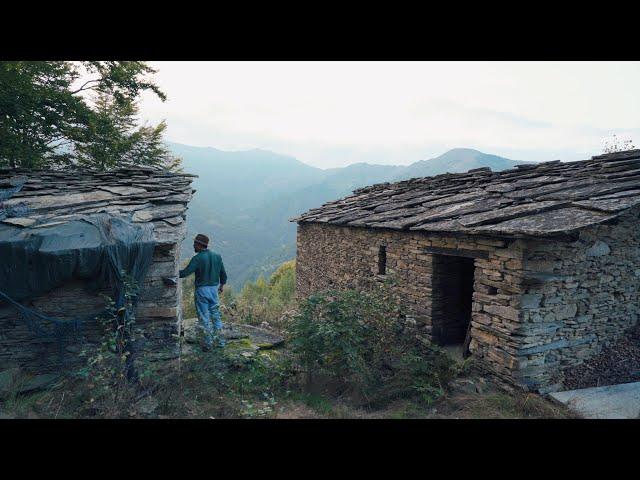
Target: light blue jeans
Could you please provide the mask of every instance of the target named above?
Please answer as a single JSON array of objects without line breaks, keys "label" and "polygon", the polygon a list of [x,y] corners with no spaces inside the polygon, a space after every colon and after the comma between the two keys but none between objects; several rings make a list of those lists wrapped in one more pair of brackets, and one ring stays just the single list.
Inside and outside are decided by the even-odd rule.
[{"label": "light blue jeans", "polygon": [[[195,292],[195,305],[201,326],[204,332],[207,345],[212,346],[214,337],[218,336],[223,326],[219,308],[218,285],[213,286],[204,286],[196,287]],[[224,346],[225,342],[221,337],[218,337],[219,345]],[[211,317],[213,317],[214,322],[212,327]]]}]

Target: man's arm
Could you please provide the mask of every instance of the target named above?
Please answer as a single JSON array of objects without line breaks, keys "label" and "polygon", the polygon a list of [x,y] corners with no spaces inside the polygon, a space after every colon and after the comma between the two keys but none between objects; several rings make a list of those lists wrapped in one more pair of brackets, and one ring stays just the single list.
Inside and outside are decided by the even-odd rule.
[{"label": "man's arm", "polygon": [[197,267],[196,257],[194,255],[190,261],[186,268],[182,270],[179,271],[179,278],[183,278],[190,275],[196,271]]},{"label": "man's arm", "polygon": [[227,281],[227,275],[221,258],[220,280],[220,285],[219,289],[221,293],[223,289],[223,288]]}]

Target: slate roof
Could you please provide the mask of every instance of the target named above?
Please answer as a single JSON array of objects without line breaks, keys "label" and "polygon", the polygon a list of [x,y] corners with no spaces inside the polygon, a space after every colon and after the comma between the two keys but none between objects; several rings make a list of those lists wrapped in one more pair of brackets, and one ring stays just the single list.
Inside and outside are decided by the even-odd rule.
[{"label": "slate roof", "polygon": [[83,215],[103,212],[125,217],[137,223],[153,223],[155,240],[159,244],[171,244],[183,238],[186,232],[185,215],[189,203],[195,190],[191,189],[192,174],[172,173],[148,167],[128,167],[108,172],[77,170],[42,170],[0,169],[0,224],[22,227],[37,228],[79,219]]},{"label": "slate roof", "polygon": [[416,178],[400,182],[378,184],[356,190],[351,195],[310,210],[291,221],[359,227],[504,236],[545,236],[572,232],[588,226],[612,220],[628,209],[640,205],[640,149],[618,153],[596,156],[588,160],[572,162],[555,161],[520,165],[513,169],[493,172],[487,167],[454,174],[448,173],[430,177]]}]

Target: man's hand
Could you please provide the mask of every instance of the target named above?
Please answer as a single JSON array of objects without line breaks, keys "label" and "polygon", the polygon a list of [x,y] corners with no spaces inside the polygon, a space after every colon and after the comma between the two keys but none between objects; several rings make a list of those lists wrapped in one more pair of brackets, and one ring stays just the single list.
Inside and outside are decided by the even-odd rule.
[{"label": "man's hand", "polygon": [[220,285],[218,289],[218,291],[221,295],[223,292],[223,290],[224,286],[222,285]]},{"label": "man's hand", "polygon": [[175,286],[177,285],[177,281],[176,277],[163,277],[162,279],[166,286]]}]

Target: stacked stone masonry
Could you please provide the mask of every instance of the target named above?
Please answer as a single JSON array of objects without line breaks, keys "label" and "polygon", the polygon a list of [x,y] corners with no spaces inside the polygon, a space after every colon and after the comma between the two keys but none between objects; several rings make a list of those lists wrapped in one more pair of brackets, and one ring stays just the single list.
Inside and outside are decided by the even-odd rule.
[{"label": "stacked stone masonry", "polygon": [[[87,214],[106,213],[124,217],[135,223],[152,223],[155,246],[152,263],[141,286],[136,312],[136,324],[144,334],[140,344],[151,350],[160,350],[175,339],[181,317],[180,304],[180,284],[173,286],[165,284],[162,277],[178,276],[180,246],[186,234],[186,213],[189,201],[195,191],[191,186],[193,175],[171,173],[145,167],[130,167],[108,172],[80,171],[19,170],[11,169],[0,170],[0,189],[26,180],[21,190],[2,203],[6,209],[14,205],[26,206],[28,213],[21,217],[10,217],[1,219],[4,224],[26,227],[78,219]],[[52,339],[44,340],[30,332],[14,307],[0,301],[0,369],[14,365],[37,371],[58,368],[58,347]],[[70,319],[101,311],[106,306],[103,295],[110,292],[91,292],[82,282],[74,280],[38,298],[28,300],[24,305],[42,313],[62,319]],[[101,326],[96,322],[83,328],[81,339],[65,344],[65,362],[73,363],[80,359],[77,355],[85,343],[96,345],[102,338]]]},{"label": "stacked stone masonry", "polygon": [[[370,187],[340,201],[330,203],[298,218],[297,261],[297,293],[300,298],[328,289],[372,289],[385,280],[415,320],[421,336],[441,344],[460,339],[460,322],[465,285],[459,278],[473,274],[470,322],[470,351],[478,365],[502,380],[529,390],[545,392],[560,389],[564,370],[594,355],[637,323],[640,312],[640,209],[636,200],[640,198],[640,152],[636,151],[622,157],[608,156],[584,162],[591,170],[624,177],[625,186],[614,193],[597,188],[598,182],[594,181],[588,191],[569,185],[558,193],[578,204],[539,214],[538,209],[519,207],[519,216],[509,209],[502,218],[499,209],[489,206],[492,223],[484,223],[485,231],[465,230],[451,206],[447,207],[450,218],[446,220],[434,216],[435,229],[431,232],[425,222],[419,228],[399,227],[379,192],[384,191],[387,198],[416,196],[403,183]],[[498,172],[492,174],[508,193],[518,193],[502,180],[517,174]],[[386,275],[379,275],[379,254],[381,245],[386,247]],[[368,224],[367,215],[380,218],[373,210],[386,212],[385,224]],[[453,202],[465,202],[464,195],[457,186]],[[429,185],[429,179],[417,179],[408,183],[415,186]],[[535,176],[528,167],[526,188],[530,188]],[[552,163],[556,176],[562,172],[562,164]],[[584,224],[583,210],[594,217]],[[528,222],[529,218],[542,215],[549,218]],[[451,227],[451,233],[440,229],[447,221]],[[363,197],[371,194],[376,197],[373,203]],[[473,269],[469,271],[469,263],[464,259],[473,259]],[[462,212],[462,218],[479,214]],[[473,189],[483,188],[481,183],[474,183]],[[340,209],[350,210],[350,214],[342,215]],[[400,217],[405,207],[401,205],[398,210]],[[423,197],[436,194],[424,191]],[[422,222],[430,214],[421,214]],[[445,205],[449,198],[440,197]],[[597,161],[604,163],[599,170]]]}]

